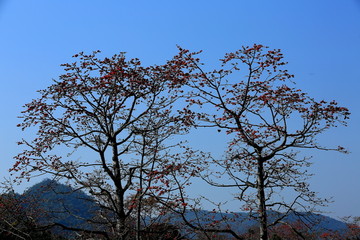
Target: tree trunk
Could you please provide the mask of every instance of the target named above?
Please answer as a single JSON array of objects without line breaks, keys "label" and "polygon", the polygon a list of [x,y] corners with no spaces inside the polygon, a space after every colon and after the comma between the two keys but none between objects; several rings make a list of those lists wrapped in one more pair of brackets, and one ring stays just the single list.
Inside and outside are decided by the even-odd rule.
[{"label": "tree trunk", "polygon": [[145,145],[143,145],[143,149],[139,173],[139,191],[138,189],[139,196],[137,200],[137,208],[136,227],[136,240],[142,240],[141,231],[141,210],[142,206],[143,188],[143,171],[144,161],[145,149]]},{"label": "tree trunk", "polygon": [[266,201],[265,197],[264,180],[265,182],[264,175],[264,171],[263,166],[264,162],[260,159],[258,161],[257,182],[257,188],[258,208],[259,213],[260,229],[260,240],[268,240],[267,222]]},{"label": "tree trunk", "polygon": [[126,234],[127,234],[126,223],[126,216],[124,210],[123,196],[122,195],[121,190],[117,190],[116,192],[116,196],[115,197],[118,210],[116,214],[116,230],[115,228],[116,233],[115,234],[117,239],[120,240],[125,240]]},{"label": "tree trunk", "polygon": [[115,197],[114,195],[116,207],[115,205],[113,209],[116,209],[116,227],[115,232],[116,230],[115,236],[116,234],[118,240],[125,240],[127,234],[126,223],[125,205],[124,202],[124,194],[125,192],[121,182],[122,177],[121,176],[121,172],[119,160],[118,155],[118,150],[117,146],[116,139],[111,140],[113,153],[112,157],[113,167],[112,165],[114,177]]}]

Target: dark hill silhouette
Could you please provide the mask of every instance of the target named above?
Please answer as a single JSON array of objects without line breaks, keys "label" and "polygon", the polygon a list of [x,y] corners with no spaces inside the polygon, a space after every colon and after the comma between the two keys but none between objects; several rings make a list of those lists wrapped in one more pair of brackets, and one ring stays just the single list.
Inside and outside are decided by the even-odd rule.
[{"label": "dark hill silhouette", "polygon": [[[68,227],[86,229],[91,229],[91,225],[85,220],[94,218],[97,209],[98,209],[92,197],[89,196],[80,190],[75,190],[69,186],[50,179],[46,179],[41,182],[34,185],[23,193],[22,197],[36,201],[40,208],[42,213],[39,217],[38,221],[40,225],[44,226],[53,224],[54,223],[58,223]],[[55,233],[61,233],[61,235],[70,235],[65,233],[70,231],[64,231],[59,228],[55,228]]]},{"label": "dark hill silhouette", "polygon": [[[258,228],[258,222],[254,219],[250,218],[248,213],[244,212],[224,213],[212,212],[204,210],[190,211],[185,214],[186,218],[196,226],[210,226],[213,228],[225,229],[229,227],[240,235],[247,233],[250,229],[254,229]],[[347,224],[333,218],[324,215],[307,212],[292,212],[282,221],[292,224],[299,222],[305,226],[309,227],[309,231],[320,234],[328,232],[336,232],[341,235],[349,230]],[[182,219],[177,216],[171,216],[167,218],[169,223],[173,224],[178,226],[182,224]],[[281,213],[273,211],[269,211],[269,222],[283,214]],[[212,226],[213,222],[219,222]],[[191,229],[187,230],[191,232]]]},{"label": "dark hill silhouette", "polygon": [[[56,222],[69,227],[80,228],[92,230],[92,226],[87,223],[86,219],[92,219],[98,209],[92,197],[88,196],[85,192],[78,190],[76,191],[69,186],[62,184],[50,179],[48,179],[36,184],[23,193],[22,197],[35,199],[44,213],[38,220],[41,225],[50,224]],[[186,213],[186,218],[193,222],[197,222],[203,225],[209,224],[215,220],[219,221],[218,227],[222,228],[227,225],[240,234],[246,233],[249,229],[257,227],[257,221],[248,217],[248,213],[243,212],[231,213],[220,213],[203,210],[195,212],[190,211]],[[342,232],[346,232],[348,229],[345,223],[324,215],[311,213],[305,213],[293,212],[283,220],[289,223],[294,223],[299,220],[311,227],[311,230],[319,233],[331,231]],[[168,217],[164,216],[165,222],[181,228],[182,224],[182,219],[178,216],[171,215]],[[70,237],[74,236],[73,233],[64,231],[56,228],[55,232],[63,236]],[[282,214],[274,211],[269,212],[269,221]],[[222,222],[221,219],[228,219]]]}]

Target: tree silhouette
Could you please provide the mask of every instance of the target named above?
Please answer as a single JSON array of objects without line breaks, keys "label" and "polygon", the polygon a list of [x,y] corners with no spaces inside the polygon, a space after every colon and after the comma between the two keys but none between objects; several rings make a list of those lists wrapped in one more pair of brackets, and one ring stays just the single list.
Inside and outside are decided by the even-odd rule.
[{"label": "tree silhouette", "polygon": [[[163,65],[143,67],[138,59],[126,60],[124,53],[115,55],[111,58],[98,59],[97,52],[88,55],[81,53],[74,56],[79,61],[63,65],[67,72],[46,89],[39,91],[40,97],[25,105],[20,126],[24,130],[30,128],[36,128],[36,137],[31,140],[24,139],[18,143],[25,145],[23,152],[16,156],[16,162],[11,170],[19,173],[19,179],[28,178],[38,174],[52,174],[55,179],[65,179],[75,190],[82,189],[91,194],[100,207],[96,219],[88,219],[94,224],[106,225],[98,233],[110,239],[127,239],[136,231],[136,239],[141,239],[143,231],[156,223],[166,211],[170,210],[181,215],[184,222],[194,230],[202,232],[209,238],[208,232],[222,237],[228,234],[237,239],[244,239],[235,230],[228,227],[220,228],[214,222],[205,226],[187,220],[185,214],[190,204],[184,191],[192,176],[199,176],[209,184],[221,188],[233,188],[237,190],[236,198],[243,209],[250,212],[250,216],[258,220],[260,227],[260,239],[267,240],[269,228],[283,221],[287,215],[302,208],[309,210],[308,206],[325,204],[309,189],[307,168],[311,163],[298,152],[304,149],[330,150],[346,152],[343,147],[329,148],[318,144],[316,137],[331,128],[346,123],[349,113],[348,109],[341,107],[334,101],[317,101],[293,85],[294,76],[286,71],[281,50],[269,50],[264,46],[256,44],[225,55],[220,69],[206,72],[199,59],[195,57],[199,52],[192,53],[180,48],[179,53]],[[216,159],[171,140],[175,136],[187,133],[193,127],[215,128],[226,133],[230,139],[224,159]],[[150,211],[145,202],[155,200],[157,205],[156,211]],[[283,199],[283,191],[292,191],[293,199]],[[78,229],[61,226],[70,230],[82,231]],[[228,221],[223,219],[216,223]]]},{"label": "tree silhouette", "polygon": [[[75,190],[82,189],[92,195],[100,207],[98,220],[92,223],[107,225],[103,234],[110,238],[125,239],[134,227],[133,216],[137,208],[137,231],[141,232],[141,200],[150,192],[160,195],[170,192],[171,184],[164,184],[167,171],[176,172],[189,165],[183,164],[192,157],[180,156],[186,149],[176,143],[166,146],[166,140],[170,137],[187,131],[187,120],[172,110],[174,103],[181,97],[181,87],[189,79],[189,74],[183,71],[187,64],[176,56],[163,65],[143,67],[138,59],[126,60],[125,55],[121,53],[110,58],[99,59],[97,51],[92,54],[79,53],[73,56],[79,61],[63,65],[66,72],[48,88],[39,91],[40,97],[25,105],[22,117],[23,121],[18,126],[24,129],[33,128],[37,130],[35,139],[29,140],[24,139],[18,143],[25,145],[25,150],[16,157],[17,161],[11,170],[19,173],[19,178],[29,178],[38,174],[52,174],[55,179],[65,179]],[[169,152],[172,147],[179,148],[174,156]],[[74,158],[77,153],[92,153],[82,157]]]},{"label": "tree silhouette", "polygon": [[[348,109],[338,106],[336,102],[316,101],[301,90],[292,86],[294,76],[284,68],[283,54],[278,50],[269,50],[264,46],[255,44],[251,47],[244,47],[238,51],[226,54],[221,61],[221,68],[207,73],[199,59],[195,58],[193,54],[186,50],[182,56],[184,60],[192,61],[191,70],[192,77],[188,84],[192,89],[188,99],[188,105],[183,112],[193,119],[195,125],[199,127],[212,127],[217,128],[219,132],[224,131],[231,138],[224,159],[212,159],[210,163],[213,167],[209,167],[207,172],[202,172],[201,176],[208,184],[221,188],[233,188],[237,190],[236,198],[243,204],[243,209],[250,212],[252,217],[258,219],[260,226],[260,239],[268,239],[268,228],[280,222],[287,214],[281,215],[270,222],[268,218],[268,210],[275,210],[290,213],[300,208],[324,203],[322,199],[317,198],[314,192],[310,191],[307,181],[309,175],[306,169],[310,164],[307,158],[299,155],[299,150],[306,149],[332,150],[342,152],[346,152],[343,147],[327,148],[317,143],[316,137],[331,128],[346,123],[349,113]],[[292,191],[293,199],[282,200],[284,190],[288,191]]]}]

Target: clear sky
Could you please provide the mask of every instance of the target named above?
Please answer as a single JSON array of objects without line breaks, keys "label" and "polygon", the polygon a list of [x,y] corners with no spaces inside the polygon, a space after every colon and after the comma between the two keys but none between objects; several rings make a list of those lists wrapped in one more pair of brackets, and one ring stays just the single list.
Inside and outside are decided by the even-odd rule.
[{"label": "clear sky", "polygon": [[[102,50],[104,56],[109,56],[120,51],[127,52],[129,57],[138,57],[146,64],[161,64],[177,52],[176,44],[192,50],[205,50],[201,58],[211,66],[226,52],[237,50],[243,45],[261,44],[282,49],[289,64],[288,69],[296,76],[297,86],[318,99],[337,100],[339,104],[348,107],[352,113],[348,128],[334,129],[319,139],[325,145],[332,146],[343,145],[352,152],[347,155],[325,152],[314,152],[312,171],[315,175],[311,181],[313,189],[325,197],[333,196],[335,202],[327,209],[332,216],[360,215],[360,146],[359,142],[360,128],[360,0],[303,0],[299,1],[279,0],[226,0],[222,1],[208,0],[152,0],[123,1],[117,0],[30,0],[0,0],[0,106],[1,110],[0,127],[0,178],[9,176],[8,170],[13,164],[13,157],[19,150],[16,141],[25,136],[16,126],[22,105],[37,97],[36,91],[50,85],[62,72],[60,64],[72,61],[71,56],[80,51]],[[194,139],[202,148],[210,147],[221,153],[225,149],[213,139],[209,137]],[[33,182],[16,188],[21,191]]]}]

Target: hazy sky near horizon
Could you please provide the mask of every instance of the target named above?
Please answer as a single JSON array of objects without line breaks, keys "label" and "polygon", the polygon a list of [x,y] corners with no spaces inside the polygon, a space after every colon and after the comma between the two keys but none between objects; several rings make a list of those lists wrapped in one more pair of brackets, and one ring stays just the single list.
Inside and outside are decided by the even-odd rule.
[{"label": "hazy sky near horizon", "polygon": [[[360,147],[359,143],[360,127],[360,0],[304,0],[300,1],[278,0],[235,0],[217,1],[213,0],[153,1],[146,0],[130,1],[108,0],[100,1],[86,0],[0,0],[0,81],[1,85],[0,104],[2,112],[0,122],[0,178],[9,177],[8,170],[14,162],[13,158],[19,151],[16,141],[32,134],[25,134],[15,127],[21,120],[17,118],[22,110],[22,106],[38,96],[36,91],[46,87],[63,72],[59,64],[73,61],[71,56],[80,51],[90,52],[94,50],[102,50],[102,56],[109,56],[119,52],[127,52],[128,57],[138,57],[146,65],[163,63],[177,52],[176,44],[194,51],[204,50],[201,58],[210,67],[227,52],[237,50],[242,46],[257,43],[282,50],[289,64],[287,68],[294,74],[297,86],[317,99],[336,100],[340,105],[348,107],[352,113],[348,128],[342,127],[332,130],[318,140],[326,146],[345,146],[351,153],[346,155],[329,152],[312,152],[314,165],[310,168],[314,176],[311,181],[312,189],[324,197],[333,196],[334,203],[327,208],[329,215],[338,217],[350,215],[360,216]],[[200,144],[220,152],[225,150],[211,138],[194,139]],[[16,188],[20,191],[39,180]]]}]

